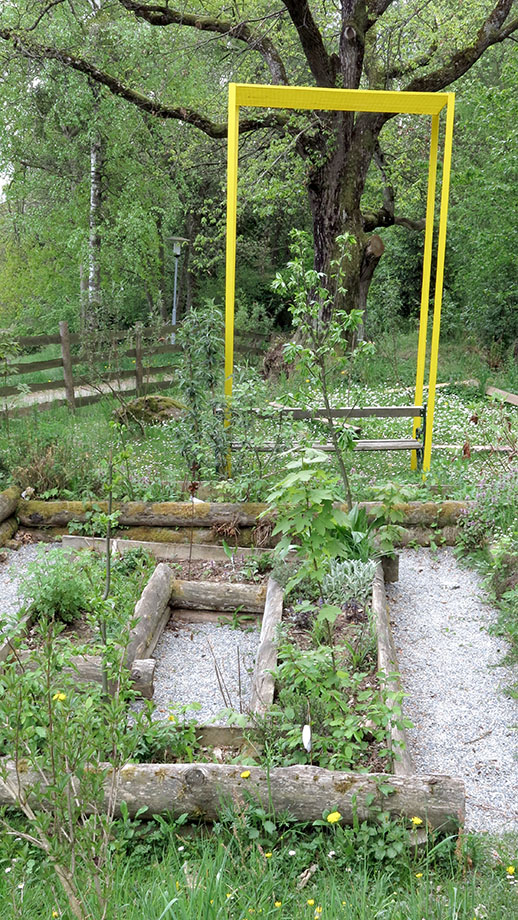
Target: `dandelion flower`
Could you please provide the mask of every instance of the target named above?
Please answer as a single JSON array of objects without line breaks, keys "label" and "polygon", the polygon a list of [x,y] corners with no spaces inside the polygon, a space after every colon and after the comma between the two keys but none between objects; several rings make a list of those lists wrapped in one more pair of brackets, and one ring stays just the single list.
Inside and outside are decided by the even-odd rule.
[{"label": "dandelion flower", "polygon": [[339,822],[342,816],[340,812],[336,811],[334,811],[327,815],[327,822],[331,824],[333,824]]},{"label": "dandelion flower", "polygon": [[411,819],[412,824],[416,827],[420,826],[423,822],[423,819],[417,816],[413,816]]},{"label": "dandelion flower", "polygon": [[423,873],[421,872],[417,873],[415,875],[416,878],[421,878],[423,875]]},{"label": "dandelion flower", "polygon": [[307,905],[309,906],[313,906],[315,902],[314,899],[311,898],[307,900]]},{"label": "dandelion flower", "polygon": [[250,770],[243,770],[245,771],[241,772],[240,776],[242,779],[246,779],[250,777]]},{"label": "dandelion flower", "polygon": [[57,701],[61,702],[65,700],[66,700],[66,694],[62,692],[58,692],[53,695],[53,701]]},{"label": "dandelion flower", "polygon": [[515,866],[513,865],[511,865],[506,868],[506,871],[508,875],[514,875],[515,873]]},{"label": "dandelion flower", "polygon": [[276,908],[280,908],[282,904],[282,902],[280,901],[276,901],[275,900],[274,905]]},{"label": "dandelion flower", "polygon": [[271,853],[273,852],[266,852],[265,854],[265,858],[271,858],[273,854]]}]

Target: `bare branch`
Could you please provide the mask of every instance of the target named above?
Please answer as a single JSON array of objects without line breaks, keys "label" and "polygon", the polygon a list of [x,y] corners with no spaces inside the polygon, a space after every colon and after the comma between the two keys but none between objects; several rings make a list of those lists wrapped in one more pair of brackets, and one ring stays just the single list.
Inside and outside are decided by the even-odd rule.
[{"label": "bare branch", "polygon": [[386,79],[387,81],[403,77],[417,69],[428,64],[433,54],[437,51],[438,45],[437,39],[434,39],[426,51],[401,66],[395,65],[386,71]]},{"label": "bare branch", "polygon": [[158,26],[180,25],[203,31],[215,33],[242,41],[261,55],[267,64],[274,84],[287,84],[288,80],[283,62],[273,42],[265,36],[261,36],[251,29],[246,21],[236,23],[229,20],[222,20],[215,17],[196,15],[172,9],[165,5],[154,5],[142,3],[137,0],[118,0],[123,7],[151,25]]},{"label": "bare branch", "polygon": [[[227,137],[227,124],[223,122],[214,122],[189,107],[166,105],[129,87],[113,75],[99,69],[92,63],[63,50],[28,41],[21,35],[3,27],[0,31],[0,38],[11,43],[19,53],[29,58],[37,60],[54,60],[67,67],[84,74],[97,83],[106,86],[112,94],[123,98],[140,109],[160,118],[178,120],[191,124],[210,137],[218,139]],[[240,123],[240,132],[247,132],[269,127],[284,129],[286,119],[278,113],[273,112],[260,118],[243,119]]]},{"label": "bare branch", "polygon": [[283,0],[284,4],[297,31],[307,62],[318,86],[331,87],[335,86],[335,76],[334,67],[325,47],[322,36],[312,16],[307,0]]},{"label": "bare branch", "polygon": [[66,1],[64,0],[53,0],[53,2],[48,3],[46,7],[42,11],[37,18],[35,22],[30,26],[23,30],[27,32],[34,31],[37,27],[41,21],[52,8],[56,6],[60,5]]}]

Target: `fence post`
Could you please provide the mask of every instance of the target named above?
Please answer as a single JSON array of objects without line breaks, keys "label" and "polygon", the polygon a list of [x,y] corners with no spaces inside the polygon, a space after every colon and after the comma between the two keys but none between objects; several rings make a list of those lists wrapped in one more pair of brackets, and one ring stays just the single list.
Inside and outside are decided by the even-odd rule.
[{"label": "fence post", "polygon": [[64,379],[66,392],[66,396],[68,408],[74,411],[75,407],[74,380],[73,380],[69,330],[67,321],[60,321],[59,326],[59,331],[61,342],[61,348]]},{"label": "fence post", "polygon": [[135,369],[136,391],[137,397],[142,396],[144,392],[142,356],[142,333],[140,329],[137,329],[135,336]]}]

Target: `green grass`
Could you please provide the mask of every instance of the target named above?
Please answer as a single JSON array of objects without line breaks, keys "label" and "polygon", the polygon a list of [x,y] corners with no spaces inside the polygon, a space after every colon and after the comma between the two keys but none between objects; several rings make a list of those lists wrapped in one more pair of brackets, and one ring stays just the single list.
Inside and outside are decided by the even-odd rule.
[{"label": "green grass", "polygon": [[[102,488],[102,462],[107,456],[111,445],[116,453],[123,448],[128,452],[121,469],[118,496],[149,500],[171,500],[178,497],[177,483],[189,474],[181,455],[176,425],[148,426],[144,434],[136,427],[124,433],[122,441],[110,424],[112,412],[119,402],[108,396],[95,405],[80,407],[73,415],[64,407],[11,420],[8,434],[3,420],[0,433],[0,485],[5,487],[12,479],[23,487],[32,485],[41,497],[50,492],[67,498],[99,495]],[[510,364],[493,373],[476,349],[459,342],[446,342],[441,346],[439,380],[451,384],[437,390],[434,425],[434,442],[462,445],[505,443],[518,435],[518,413],[514,407],[500,408],[482,393],[487,381],[507,389],[518,388],[516,365]],[[443,496],[464,498],[472,496],[484,471],[497,474],[501,458],[474,454],[468,460],[461,459],[461,451],[433,451],[431,470],[426,477],[410,469],[409,452],[358,453],[349,457],[354,500],[374,498],[378,483],[391,480],[412,488],[413,497],[420,498],[439,490]],[[360,359],[349,376],[341,379],[334,392],[333,404],[384,405],[412,403],[417,339],[414,333],[379,342],[376,356]],[[273,455],[255,454],[252,450],[233,453],[233,481],[226,483],[221,476],[220,495],[229,499],[261,499],[285,468],[286,459],[281,449],[292,444],[294,437],[321,440],[326,438],[325,426],[285,423],[281,446]],[[308,406],[322,403],[318,392],[306,381],[293,377],[265,384],[254,367],[242,367],[236,371],[235,418],[243,404],[263,406],[272,401]],[[361,421],[362,437],[402,437],[411,434],[410,419],[370,419]],[[258,443],[273,439],[272,421],[254,422]],[[478,378],[480,386],[462,386],[457,381]],[[249,415],[243,422],[243,431],[249,434],[251,426]],[[211,478],[215,474],[201,468],[199,478]],[[171,387],[171,395],[181,396]],[[512,432],[506,430],[509,418]]]},{"label": "green grass", "polygon": [[[409,849],[393,863],[375,862],[362,841],[352,845],[351,832],[321,833],[309,830],[285,833],[269,849],[247,842],[238,818],[232,825],[217,826],[215,835],[179,836],[168,826],[149,843],[139,830],[127,823],[121,835],[129,845],[116,856],[106,920],[251,920],[269,918],[280,920],[418,920],[508,920],[515,915],[517,891],[507,867],[516,864],[518,837],[491,838],[474,835],[467,837],[460,861],[455,854],[455,839],[446,839],[414,857]],[[46,862],[28,857],[24,845],[5,851],[0,870],[0,905],[5,915],[33,920],[56,916],[70,920],[72,915]],[[300,880],[311,866],[317,866],[304,888],[300,888]],[[82,888],[88,901],[88,880],[83,879]],[[24,853],[24,858],[13,857],[14,852]]]}]

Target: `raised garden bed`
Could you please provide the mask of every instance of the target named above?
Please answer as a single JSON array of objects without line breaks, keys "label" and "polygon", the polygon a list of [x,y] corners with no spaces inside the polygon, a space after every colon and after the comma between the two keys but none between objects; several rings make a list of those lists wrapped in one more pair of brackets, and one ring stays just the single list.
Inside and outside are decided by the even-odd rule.
[{"label": "raised garden bed", "polygon": [[[295,819],[309,821],[319,819],[325,809],[337,809],[345,822],[352,822],[354,817],[375,819],[380,810],[410,818],[417,816],[430,826],[452,831],[462,822],[464,813],[464,787],[460,780],[445,776],[416,776],[405,748],[404,732],[389,719],[388,730],[389,744],[395,754],[392,772],[365,774],[325,769],[305,764],[266,770],[261,767],[219,763],[134,764],[123,767],[119,774],[118,804],[125,800],[130,814],[134,814],[145,804],[149,815],[163,811],[213,819],[225,799],[245,803],[250,796],[266,806],[288,811]],[[273,670],[277,659],[275,633],[282,614],[282,592],[273,579],[265,586],[182,581],[177,579],[169,566],[162,563],[157,566],[136,607],[136,619],[126,654],[126,665],[130,668],[140,667],[139,662],[148,662],[171,615],[188,619],[195,612],[218,618],[225,615],[235,616],[238,607],[241,615],[262,615],[261,637],[253,678],[251,710],[257,716],[265,715],[272,703],[274,694]],[[373,605],[378,637],[378,667],[388,674],[398,670],[387,617],[382,567],[378,567],[374,588]],[[208,725],[197,727],[198,740],[205,745],[238,744],[242,729]],[[99,664],[82,655],[83,679],[98,679],[95,669]],[[0,782],[0,803],[13,802],[7,788]],[[21,779],[30,788],[31,774],[27,771]],[[388,689],[398,690],[396,676]]]}]

